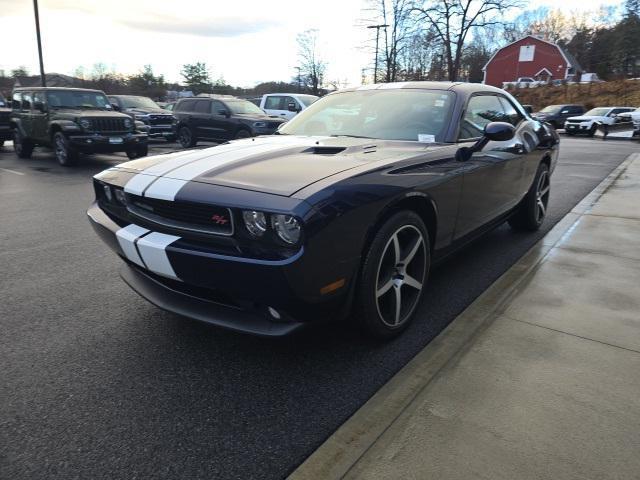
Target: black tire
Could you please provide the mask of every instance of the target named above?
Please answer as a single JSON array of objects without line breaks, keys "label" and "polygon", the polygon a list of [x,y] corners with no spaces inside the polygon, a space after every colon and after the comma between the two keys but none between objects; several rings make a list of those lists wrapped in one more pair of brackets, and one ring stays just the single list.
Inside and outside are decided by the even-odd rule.
[{"label": "black tire", "polygon": [[249,138],[252,136],[251,132],[243,128],[241,128],[236,132],[235,139],[238,139]]},{"label": "black tire", "polygon": [[0,147],[2,147],[3,146],[5,141],[4,140],[0,140]]},{"label": "black tire", "polygon": [[56,132],[53,137],[52,142],[56,159],[61,166],[67,167],[76,165],[79,155],[78,151],[71,146],[62,132]]},{"label": "black tire", "polygon": [[137,152],[137,156],[138,158],[142,157],[146,157],[148,154],[148,144],[145,143],[145,144],[139,146],[136,151]]},{"label": "black tire", "polygon": [[529,190],[521,202],[513,216],[509,218],[508,222],[512,229],[519,231],[537,231],[545,220],[550,192],[550,182],[549,167],[544,163],[540,163],[533,182]]},{"label": "black tire", "polygon": [[30,158],[34,149],[34,145],[22,136],[18,129],[15,129],[13,133],[13,140],[14,150],[16,154],[19,158],[26,159]]},{"label": "black tire", "polygon": [[355,317],[366,334],[380,339],[390,339],[400,334],[410,323],[422,296],[430,268],[430,242],[428,232],[420,216],[412,211],[404,210],[396,213],[386,220],[376,233],[365,255],[358,281],[356,286],[354,310]]},{"label": "black tire", "polygon": [[588,137],[592,137],[594,136],[597,129],[597,127],[596,125],[592,125],[588,132]]},{"label": "black tire", "polygon": [[194,147],[197,143],[197,139],[194,135],[190,128],[186,126],[182,126],[178,131],[178,138],[179,142],[183,148],[189,148]]}]

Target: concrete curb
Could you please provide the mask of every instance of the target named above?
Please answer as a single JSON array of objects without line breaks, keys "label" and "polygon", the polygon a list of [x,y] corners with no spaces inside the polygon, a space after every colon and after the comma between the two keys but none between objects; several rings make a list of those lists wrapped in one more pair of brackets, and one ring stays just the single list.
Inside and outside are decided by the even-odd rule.
[{"label": "concrete curb", "polygon": [[367,451],[385,432],[448,363],[456,360],[466,349],[476,334],[490,326],[506,305],[520,290],[522,283],[541,262],[555,245],[580,222],[581,216],[590,211],[600,198],[636,157],[640,158],[640,152],[629,156],[561,220],[535,245],[455,319],[448,326],[375,394],[288,477],[293,480],[322,479],[342,479]]}]

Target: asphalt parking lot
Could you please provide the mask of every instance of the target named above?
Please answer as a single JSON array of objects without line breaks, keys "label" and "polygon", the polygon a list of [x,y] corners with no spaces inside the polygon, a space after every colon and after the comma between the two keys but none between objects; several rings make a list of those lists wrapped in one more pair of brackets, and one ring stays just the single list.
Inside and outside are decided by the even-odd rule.
[{"label": "asphalt parking lot", "polygon": [[[363,403],[632,152],[640,150],[638,143],[563,137],[559,164],[554,174],[548,219],[537,234],[515,234],[503,225],[435,270],[416,320],[400,338],[386,344],[362,339],[354,329],[330,324],[289,338],[272,340],[231,333],[160,311],[134,294],[118,277],[120,262],[95,235],[84,215],[92,197],[91,175],[127,158],[123,155],[85,157],[85,162],[73,170],[58,166],[50,151],[36,151],[32,160],[19,160],[7,146],[0,149],[0,291],[4,293],[0,305],[0,364],[0,461],[2,478],[93,478],[281,478],[290,472]],[[170,152],[176,145],[155,143],[151,153]]]}]

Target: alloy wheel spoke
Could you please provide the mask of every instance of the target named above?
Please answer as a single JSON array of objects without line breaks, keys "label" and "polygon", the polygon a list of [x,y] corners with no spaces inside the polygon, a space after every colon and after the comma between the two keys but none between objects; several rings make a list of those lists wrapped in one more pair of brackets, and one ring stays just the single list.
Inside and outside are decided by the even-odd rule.
[{"label": "alloy wheel spoke", "polygon": [[401,305],[401,288],[398,284],[394,287],[395,297],[395,310],[394,325],[398,325],[400,321]]},{"label": "alloy wheel spoke", "polygon": [[539,197],[542,197],[548,193],[550,189],[550,187],[548,184],[546,187],[542,189],[539,193]]},{"label": "alloy wheel spoke", "polygon": [[411,248],[411,249],[407,255],[402,261],[402,263],[406,266],[412,261],[422,243],[422,236],[418,236],[414,244]]},{"label": "alloy wheel spoke", "polygon": [[539,211],[540,213],[540,217],[542,217],[544,216],[546,212],[546,208],[543,201],[540,198],[537,202]]},{"label": "alloy wheel spoke", "polygon": [[406,274],[403,279],[403,283],[418,290],[422,290],[422,284],[418,280],[407,274]]},{"label": "alloy wheel spoke", "polygon": [[378,298],[380,297],[389,291],[393,286],[393,279],[391,278],[381,287],[377,289],[376,295]]},{"label": "alloy wheel spoke", "polygon": [[392,241],[394,250],[394,256],[395,254],[394,260],[394,264],[398,264],[400,261],[400,247],[399,240],[397,234],[396,234],[392,237]]}]

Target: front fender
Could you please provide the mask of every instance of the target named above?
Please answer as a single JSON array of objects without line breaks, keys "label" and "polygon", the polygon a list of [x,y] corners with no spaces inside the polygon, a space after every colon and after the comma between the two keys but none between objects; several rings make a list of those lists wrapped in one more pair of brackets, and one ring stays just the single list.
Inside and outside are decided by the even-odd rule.
[{"label": "front fender", "polygon": [[49,123],[48,136],[52,136],[55,131],[61,131],[66,134],[77,133],[81,131],[81,128],[74,122],[70,120],[55,120]]}]

